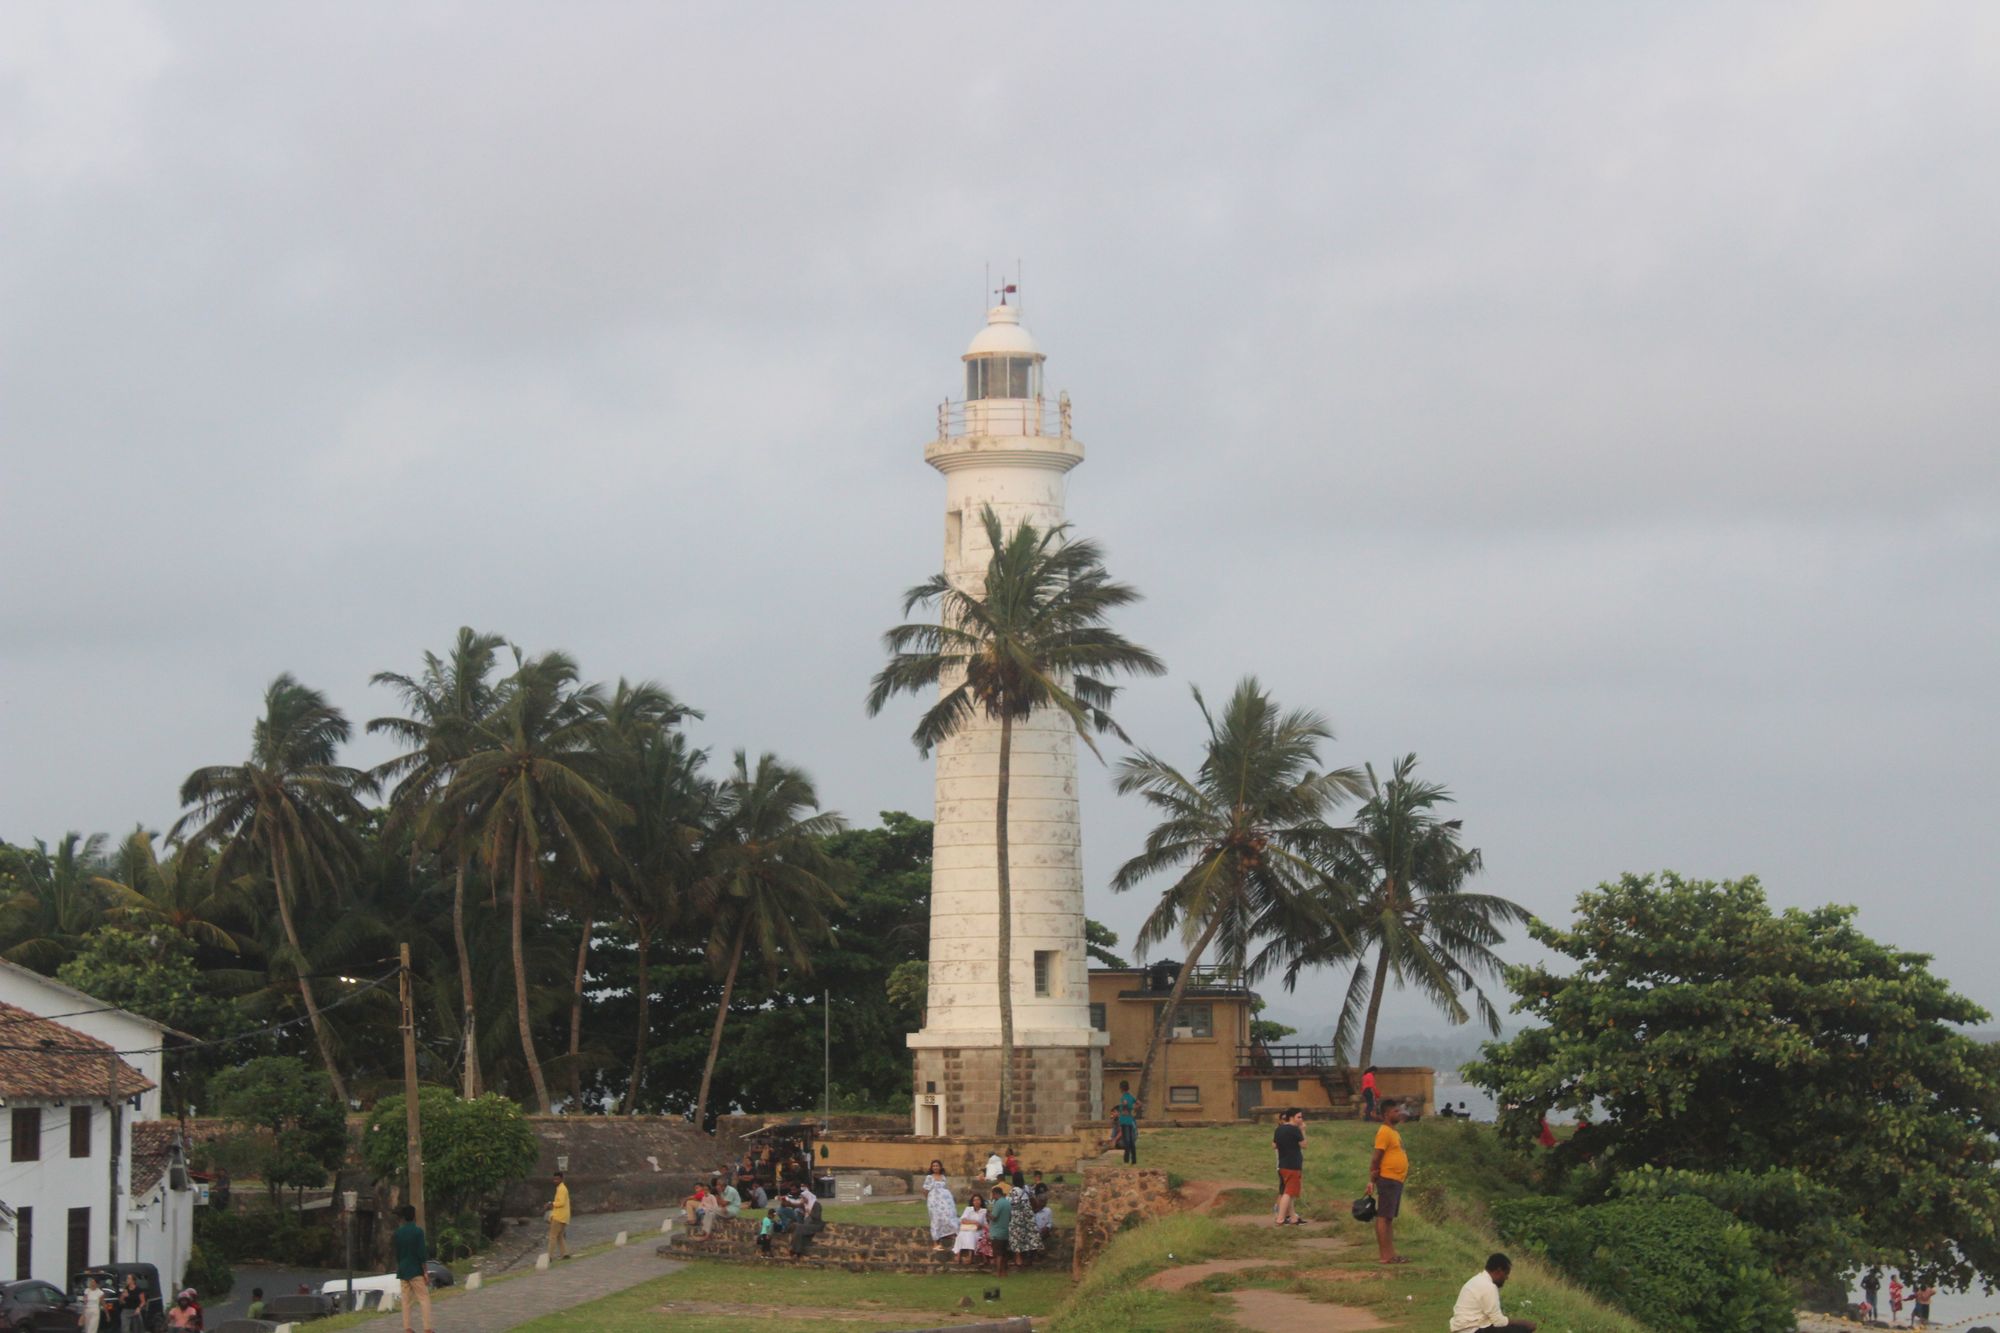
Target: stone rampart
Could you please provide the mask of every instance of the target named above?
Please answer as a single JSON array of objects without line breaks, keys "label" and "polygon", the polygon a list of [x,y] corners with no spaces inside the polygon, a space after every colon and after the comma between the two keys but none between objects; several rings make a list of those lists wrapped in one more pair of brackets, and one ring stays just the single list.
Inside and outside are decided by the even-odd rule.
[{"label": "stone rampart", "polygon": [[527,1117],[541,1145],[537,1163],[529,1177],[507,1188],[501,1210],[507,1216],[539,1216],[545,1209],[552,1192],[551,1178],[560,1158],[567,1158],[566,1175],[573,1211],[580,1214],[658,1207],[677,1208],[696,1182],[713,1174],[732,1153],[678,1117],[538,1116]]},{"label": "stone rampart", "polygon": [[[795,1261],[789,1257],[789,1237],[773,1236],[773,1255],[765,1256],[756,1246],[757,1218],[747,1217],[719,1223],[715,1233],[708,1241],[691,1241],[678,1221],[673,1236],[657,1250],[662,1257],[842,1269],[855,1272],[948,1273],[956,1269],[952,1252],[937,1250],[927,1228],[883,1226],[830,1222],[812,1239],[804,1255]],[[1073,1238],[1067,1229],[1057,1226],[1048,1246],[1031,1260],[1032,1267],[1068,1270],[1074,1265]]]},{"label": "stone rampart", "polygon": [[1072,1273],[1078,1277],[1112,1239],[1122,1231],[1176,1211],[1176,1205],[1165,1170],[1124,1167],[1092,1167],[1085,1170],[1083,1187],[1077,1205]]}]

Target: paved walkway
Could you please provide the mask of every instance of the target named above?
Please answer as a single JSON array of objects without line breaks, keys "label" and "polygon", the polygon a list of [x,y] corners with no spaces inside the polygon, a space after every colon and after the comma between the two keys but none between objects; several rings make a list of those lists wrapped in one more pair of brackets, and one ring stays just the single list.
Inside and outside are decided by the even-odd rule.
[{"label": "paved walkway", "polygon": [[[680,1214],[678,1209],[655,1208],[638,1210],[574,1214],[567,1233],[567,1243],[573,1251],[610,1243],[619,1231],[628,1231],[635,1245],[650,1236],[655,1247],[660,1241],[659,1227],[664,1219]],[[482,1260],[479,1268],[488,1277],[533,1266],[536,1259],[546,1249],[547,1224],[539,1219],[515,1219]]]},{"label": "paved walkway", "polygon": [[[626,1247],[555,1264],[546,1272],[530,1271],[516,1277],[483,1285],[479,1290],[441,1296],[433,1301],[434,1327],[441,1333],[500,1333],[548,1315],[559,1313],[679,1270],[683,1264],[657,1257],[658,1235],[637,1235]],[[357,1326],[375,1333],[402,1328],[402,1312],[396,1311]]]}]

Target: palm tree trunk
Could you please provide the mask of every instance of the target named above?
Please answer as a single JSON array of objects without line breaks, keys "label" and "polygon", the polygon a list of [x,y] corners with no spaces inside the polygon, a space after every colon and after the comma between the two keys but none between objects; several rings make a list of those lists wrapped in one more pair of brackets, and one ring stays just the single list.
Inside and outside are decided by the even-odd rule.
[{"label": "palm tree trunk", "polygon": [[1194,969],[1219,928],[1223,914],[1218,911],[1198,939],[1182,966],[1152,1034],[1142,1065],[1136,1097],[1143,1108],[1145,1104],[1150,1077],[1165,1034],[1171,1031],[1172,1022]]},{"label": "palm tree trunk", "polygon": [[568,1053],[570,1062],[568,1081],[571,1102],[576,1105],[580,1100],[582,1076],[580,1061],[580,1044],[583,1013],[583,995],[589,949],[594,923],[593,917],[587,913],[583,921],[572,992],[571,1021]]},{"label": "palm tree trunk", "polygon": [[516,829],[511,920],[511,940],[517,999],[517,1021],[527,1065],[540,1110],[544,1115],[553,1113],[553,1104],[535,1048],[530,1013],[528,983],[523,942],[523,917],[527,875],[527,841],[524,833]]},{"label": "palm tree trunk", "polygon": [[296,979],[335,1097],[344,1114],[349,1104],[347,1089],[339,1070],[329,1029],[317,1003],[311,983],[306,975],[305,957],[291,910],[291,887],[286,870],[288,858],[282,854],[281,846],[274,846],[272,852],[274,884],[282,927],[298,968]]},{"label": "palm tree trunk", "polygon": [[717,1061],[724,1025],[749,927],[749,918],[747,912],[738,930],[725,979],[725,983],[698,1094],[694,1122],[697,1131],[703,1128],[714,1068]]},{"label": "palm tree trunk", "polygon": [[997,905],[999,918],[997,959],[1000,1021],[1000,1061],[996,1137],[1003,1140],[1011,1133],[1014,1061],[1014,1031],[1011,985],[1012,937],[1009,818],[1012,724],[1012,715],[1003,712],[1001,720],[996,803]]},{"label": "palm tree trunk", "polygon": [[650,983],[649,974],[650,929],[644,921],[634,923],[638,931],[636,973],[637,1016],[635,1046],[627,1089],[619,1109],[619,1114],[635,1114],[649,1032]]},{"label": "palm tree trunk", "polygon": [[464,854],[462,848],[456,855],[452,922],[461,986],[465,1049],[465,1096],[471,1099],[480,1095],[481,1085],[475,1030],[476,1010],[474,986],[470,970],[470,960],[464,925],[465,867]]},{"label": "palm tree trunk", "polygon": [[1364,1025],[1356,1066],[1364,1071],[1370,1066],[1379,1013],[1385,992],[1388,946],[1386,940],[1381,947],[1376,961],[1370,1001]]}]

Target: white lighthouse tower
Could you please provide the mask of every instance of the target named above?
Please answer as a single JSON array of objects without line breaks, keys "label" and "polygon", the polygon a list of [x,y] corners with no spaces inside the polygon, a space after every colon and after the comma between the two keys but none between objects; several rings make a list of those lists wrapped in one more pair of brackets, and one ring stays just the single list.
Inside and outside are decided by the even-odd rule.
[{"label": "white lighthouse tower", "polygon": [[[1012,914],[1011,986],[1015,1045],[1010,1133],[1067,1133],[1077,1121],[1100,1117],[1104,1036],[1090,1024],[1074,730],[1062,715],[1042,710],[1012,729],[1009,825]],[[998,906],[996,816],[1000,724],[982,716],[938,748],[927,1011],[924,1027],[907,1039],[914,1052],[915,1132],[922,1136],[993,1135],[999,1101]],[[1067,395],[1052,404],[1043,397],[1043,354],[1004,293],[965,353],[965,399],[940,406],[937,438],[925,448],[925,459],[946,477],[944,572],[962,590],[980,589],[991,551],[980,513],[990,505],[1008,532],[1024,520],[1044,529],[1064,523],[1066,474],[1084,458],[1082,444],[1071,436]]]}]

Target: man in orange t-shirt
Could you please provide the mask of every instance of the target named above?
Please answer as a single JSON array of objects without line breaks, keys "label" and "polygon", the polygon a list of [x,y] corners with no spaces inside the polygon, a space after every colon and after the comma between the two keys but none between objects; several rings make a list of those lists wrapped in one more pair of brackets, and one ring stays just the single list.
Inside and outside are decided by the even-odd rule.
[{"label": "man in orange t-shirt", "polygon": [[1380,1260],[1383,1264],[1399,1264],[1409,1262],[1396,1253],[1393,1235],[1393,1223],[1399,1212],[1408,1170],[1408,1160],[1396,1127],[1402,1118],[1400,1105],[1394,1098],[1380,1103],[1381,1126],[1376,1135],[1369,1170],[1368,1192],[1375,1195],[1377,1203],[1375,1224]]}]

